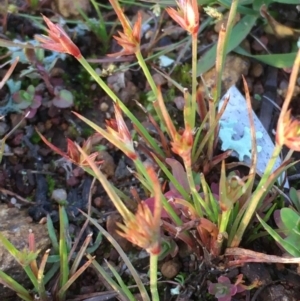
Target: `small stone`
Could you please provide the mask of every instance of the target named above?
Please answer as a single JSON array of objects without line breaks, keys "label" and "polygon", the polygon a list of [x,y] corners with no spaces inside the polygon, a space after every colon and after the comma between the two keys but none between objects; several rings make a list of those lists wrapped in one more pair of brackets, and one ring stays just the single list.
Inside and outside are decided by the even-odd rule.
[{"label": "small stone", "polygon": [[123,72],[117,72],[107,77],[107,85],[116,93],[120,92],[119,91],[127,86],[125,82],[125,73]]},{"label": "small stone", "polygon": [[63,201],[65,201],[67,198],[67,194],[65,189],[57,189],[53,190],[51,197],[54,200],[58,202]]},{"label": "small stone", "polygon": [[251,53],[251,46],[249,41],[247,40],[249,39],[245,39],[245,41],[244,39],[240,45],[243,49],[250,53]]},{"label": "small stone", "polygon": [[138,90],[134,83],[130,81],[129,80],[126,84],[126,87],[121,90],[119,94],[120,99],[126,104],[132,101],[132,99],[138,99]]},{"label": "small stone", "polygon": [[52,124],[51,120],[47,120],[45,123],[44,128],[47,130],[51,129],[52,125]]},{"label": "small stone", "polygon": [[173,100],[178,110],[182,111],[184,109],[185,101],[184,97],[180,96],[178,96],[173,99],[175,100]]},{"label": "small stone", "polygon": [[86,14],[91,10],[91,6],[89,1],[87,0],[73,1],[75,0],[55,0],[53,4],[57,9],[62,16],[66,18],[79,16],[80,14],[79,8]]},{"label": "small stone", "polygon": [[94,206],[98,208],[100,208],[103,204],[103,199],[100,197],[96,197],[93,201]]},{"label": "small stone", "polygon": [[70,126],[66,123],[62,123],[61,125],[61,129],[62,131],[66,131],[69,127]]},{"label": "small stone", "polygon": [[254,63],[251,68],[251,72],[250,72],[253,77],[260,77],[262,75],[263,71],[263,66],[259,63]]},{"label": "small stone", "polygon": [[167,79],[160,74],[159,73],[156,73],[153,75],[153,79],[156,85],[161,86],[167,83]]},{"label": "small stone", "polygon": [[180,272],[181,268],[181,263],[176,260],[169,260],[171,261],[164,262],[161,268],[161,272],[163,276],[169,279],[171,279],[173,278]]},{"label": "small stone", "polygon": [[79,185],[80,181],[80,179],[74,176],[71,176],[71,177],[67,179],[67,185],[71,187],[73,187]]},{"label": "small stone", "polygon": [[102,112],[106,112],[108,110],[109,106],[106,102],[102,102],[100,105],[100,109]]}]

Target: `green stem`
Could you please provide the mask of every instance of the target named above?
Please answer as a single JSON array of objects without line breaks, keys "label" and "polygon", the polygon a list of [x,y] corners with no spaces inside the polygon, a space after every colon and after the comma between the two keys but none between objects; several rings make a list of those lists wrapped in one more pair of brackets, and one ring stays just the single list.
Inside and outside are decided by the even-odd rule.
[{"label": "green stem", "polygon": [[198,86],[197,77],[197,43],[198,45],[197,33],[192,35],[192,93],[190,101],[191,102],[190,109],[190,126],[192,130],[195,126],[196,106],[197,84]]},{"label": "green stem", "polygon": [[[233,0],[231,5],[227,23],[226,29],[222,26],[219,36],[219,39],[217,47],[216,70],[216,88],[213,97],[213,103],[210,99],[209,107],[210,117],[210,127],[215,122],[216,108],[221,96],[222,78],[228,46],[228,42],[229,42],[237,11],[238,4],[239,0]],[[215,139],[215,135],[212,135],[208,142],[208,149],[207,154],[208,160],[211,160],[213,155],[213,148]]]},{"label": "green stem", "polygon": [[124,113],[133,123],[141,132],[154,150],[163,157],[164,157],[164,153],[163,152],[155,141],[144,127],[134,115],[125,105],[118,97],[109,87],[102,79],[85,59],[84,57],[81,57],[78,61],[93,78],[105,92],[116,104],[116,101]]},{"label": "green stem", "polygon": [[152,297],[152,301],[159,301],[159,296],[157,286],[157,269],[158,259],[158,255],[152,254],[150,254],[150,289]]},{"label": "green stem", "polygon": [[225,60],[227,53],[228,44],[231,34],[234,23],[235,17],[236,17],[237,9],[239,2],[239,0],[232,0],[232,2],[230,6],[229,16],[228,17],[225,34],[223,39],[218,47],[220,51],[218,51],[218,58],[219,62],[217,68],[218,68],[217,77],[218,77],[217,82],[217,99],[213,99],[216,101],[219,101],[220,93],[221,95],[222,74],[223,69],[225,64]]},{"label": "green stem", "polygon": [[139,64],[142,69],[145,76],[155,96],[156,98],[158,94],[158,92],[157,87],[151,74],[140,51],[137,51],[135,54]]},{"label": "green stem", "polygon": [[31,266],[26,266],[22,268],[25,270],[25,271],[27,275],[30,279],[30,280],[32,283],[36,291],[38,292],[39,286],[37,279],[30,267]]},{"label": "green stem", "polygon": [[222,212],[220,225],[219,228],[219,233],[223,233],[226,232],[229,219],[232,209],[229,209],[227,210],[223,212]]},{"label": "green stem", "polygon": [[271,158],[269,161],[264,174],[259,183],[255,191],[252,196],[248,206],[241,220],[240,224],[232,241],[230,244],[230,247],[238,247],[242,239],[243,235],[251,220],[256,209],[260,202],[262,197],[265,193],[266,188],[264,186],[268,180],[272,172],[274,166],[279,156],[282,149],[281,145],[276,144]]},{"label": "green stem", "polygon": [[[69,275],[68,254],[67,243],[66,238],[66,234],[68,230],[67,227],[67,223],[65,219],[65,214],[64,210],[65,210],[63,205],[59,205],[59,220],[60,224],[59,235],[60,239],[59,242],[59,246],[60,268],[60,288],[61,288],[65,285],[68,280]],[[65,300],[66,296],[65,292],[61,294],[59,291],[58,296],[59,294],[59,300],[61,301]]]},{"label": "green stem", "polygon": [[208,209],[208,205],[207,207],[204,201],[201,197],[199,193],[198,193],[195,185],[191,167],[190,164],[186,164],[184,161],[187,177],[190,189],[193,199],[195,209],[199,217],[203,217],[203,211],[201,207],[201,204],[205,211],[209,210]]}]

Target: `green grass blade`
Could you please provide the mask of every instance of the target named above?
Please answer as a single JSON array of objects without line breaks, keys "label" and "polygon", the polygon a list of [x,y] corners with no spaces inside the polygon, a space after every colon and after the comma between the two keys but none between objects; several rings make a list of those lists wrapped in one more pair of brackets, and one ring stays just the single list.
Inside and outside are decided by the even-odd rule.
[{"label": "green grass blade", "polygon": [[[256,215],[258,219],[263,226],[266,231],[272,236],[274,240],[278,242],[288,253],[295,257],[300,257],[300,249],[296,246],[288,242],[281,238],[281,236],[275,231],[257,215]],[[299,248],[299,245],[298,246]]]},{"label": "green grass blade", "polygon": [[70,276],[73,276],[77,270],[84,255],[88,246],[91,241],[93,233],[89,233],[86,238],[80,249],[75,258],[72,266],[70,270]]},{"label": "green grass blade", "polygon": [[[126,301],[128,300],[126,295],[124,291],[122,289],[112,278],[99,263],[95,260],[94,261],[93,259],[92,264],[97,272],[101,275],[104,280],[105,281],[110,285],[113,290],[119,294],[120,298],[121,301]],[[92,256],[88,254],[87,253],[87,258],[92,258]]]},{"label": "green grass blade", "polygon": [[235,52],[242,55],[250,57],[273,67],[282,68],[292,67],[294,63],[296,56],[297,52],[286,53],[280,54],[271,54],[257,55],[253,55],[248,52],[241,47],[239,46],[233,50]]},{"label": "green grass blade", "polygon": [[141,294],[144,301],[150,301],[150,299],[145,287],[141,280],[139,275],[126,254],[115,239],[100,225],[98,223],[95,219],[92,218],[82,211],[79,211],[104,235],[117,251],[130,271],[139,289]]},{"label": "green grass blade", "polygon": [[135,298],[129,289],[126,285],[121,277],[113,266],[107,261],[106,262],[109,268],[118,282],[121,287],[130,301],[134,301],[136,300]]},{"label": "green grass blade", "polygon": [[[59,236],[59,245],[60,267],[60,288],[61,288],[67,283],[69,275],[68,254],[68,250],[66,238],[66,234],[68,231],[68,222],[66,218],[66,214],[65,209],[63,205],[59,205],[59,219],[60,223]],[[65,296],[66,295],[60,295],[60,299],[58,300],[64,300]]]},{"label": "green grass blade", "polygon": [[81,268],[74,273],[71,278],[67,281],[66,282],[61,288],[58,293],[58,300],[64,300],[67,292],[69,288],[83,272],[90,266],[94,259],[92,256],[85,264],[83,264]]},{"label": "green grass blade", "polygon": [[57,253],[59,252],[59,245],[56,234],[52,220],[50,216],[51,215],[47,215],[47,229],[49,237],[51,241],[54,252]]},{"label": "green grass blade", "polygon": [[26,289],[12,278],[2,271],[0,269],[0,283],[1,283],[5,286],[16,292],[23,300],[28,301],[33,301],[33,298]]}]

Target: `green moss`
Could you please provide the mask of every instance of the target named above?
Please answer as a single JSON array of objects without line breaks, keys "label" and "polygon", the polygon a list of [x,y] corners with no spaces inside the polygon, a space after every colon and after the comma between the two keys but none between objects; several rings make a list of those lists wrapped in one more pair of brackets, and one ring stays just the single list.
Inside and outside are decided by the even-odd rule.
[{"label": "green moss", "polygon": [[186,87],[191,86],[192,82],[191,69],[192,68],[190,64],[182,64],[184,65],[180,65],[176,66],[172,74],[172,79],[179,83],[181,85]]},{"label": "green moss", "polygon": [[41,140],[40,136],[35,132],[34,132],[30,139],[31,143],[36,144],[38,144]]},{"label": "green moss", "polygon": [[46,175],[46,179],[48,186],[49,192],[47,193],[51,196],[55,188],[55,181],[52,176],[48,175]]},{"label": "green moss", "polygon": [[86,139],[87,138],[91,136],[93,133],[94,135],[94,131],[93,129],[89,127],[86,127],[82,129],[82,137]]},{"label": "green moss", "polygon": [[67,73],[62,76],[65,83],[67,87],[69,87],[73,94],[74,98],[74,109],[77,111],[81,111],[87,108],[92,108],[93,104],[93,99],[97,90],[98,89],[95,89],[95,93],[91,88],[92,83],[93,85],[93,80],[92,80],[90,75],[89,74],[85,69],[81,68],[80,68],[78,73],[72,71],[76,74],[73,78],[70,74]]},{"label": "green moss", "polygon": [[167,101],[173,101],[176,96],[175,89],[175,87],[173,86],[170,88],[169,88],[166,94],[165,99]]}]

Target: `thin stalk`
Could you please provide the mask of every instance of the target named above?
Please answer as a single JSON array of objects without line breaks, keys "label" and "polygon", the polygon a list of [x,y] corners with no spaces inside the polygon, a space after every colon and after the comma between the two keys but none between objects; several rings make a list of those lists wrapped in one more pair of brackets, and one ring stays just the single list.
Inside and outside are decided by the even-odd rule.
[{"label": "thin stalk", "polygon": [[155,151],[163,157],[164,157],[164,154],[155,141],[144,127],[134,115],[124,104],[118,97],[109,87],[96,72],[86,60],[83,56],[78,61],[93,78],[105,92],[113,101],[113,102],[117,102],[124,113],[142,133],[147,140],[148,142]]},{"label": "thin stalk", "polygon": [[219,70],[221,73],[224,67],[225,61],[225,60],[227,53],[228,44],[230,39],[231,33],[234,25],[234,21],[236,16],[239,0],[232,0],[232,2],[231,4],[228,18],[226,28],[224,39],[222,42],[222,46],[219,46],[223,48],[223,49],[220,53],[220,58],[219,56],[220,61],[219,66]]},{"label": "thin stalk", "polygon": [[[59,248],[60,268],[60,289],[67,283],[69,275],[68,256],[68,252],[66,238],[66,232],[68,231],[67,227],[67,223],[65,219],[65,217],[64,210],[65,210],[63,205],[59,205],[59,218],[60,222],[59,237],[60,237],[59,242]],[[59,299],[60,301],[65,300],[65,293],[59,295]]]},{"label": "thin stalk", "polygon": [[195,208],[195,209],[197,213],[200,217],[203,217],[203,211],[201,207],[202,204],[203,209],[204,207],[205,212],[210,209],[208,207],[204,201],[201,197],[199,193],[198,193],[195,185],[191,167],[188,163],[187,165],[184,161],[185,165],[186,173],[190,189],[192,195]]},{"label": "thin stalk", "polygon": [[192,35],[192,93],[190,101],[191,101],[191,104],[190,109],[191,107],[190,116],[190,126],[192,130],[195,126],[196,106],[197,86],[198,85],[197,78],[197,50],[198,38],[197,33],[196,33]]},{"label": "thin stalk", "polygon": [[122,278],[115,268],[108,262],[110,261],[105,260],[106,263],[108,267],[112,273],[115,278],[118,282],[121,288],[122,289],[129,300],[130,301],[136,301],[135,297],[134,297],[129,288],[124,282]]},{"label": "thin stalk", "polygon": [[30,280],[34,286],[35,290],[38,291],[39,285],[37,279],[35,275],[31,269],[30,266],[24,266],[23,268],[27,275],[30,279]]},{"label": "thin stalk", "polygon": [[[238,4],[239,0],[233,0],[231,4],[228,18],[226,28],[223,25],[219,34],[219,39],[217,47],[216,70],[216,88],[213,97],[213,103],[210,99],[209,105],[210,121],[210,127],[215,120],[216,108],[220,99],[221,94],[222,80],[222,76],[226,58],[228,45],[234,23],[235,18],[237,11]],[[209,140],[208,145],[208,149],[207,154],[208,160],[211,160],[213,153],[213,148],[215,136],[214,134]]]},{"label": "thin stalk", "polygon": [[242,239],[244,233],[251,220],[254,213],[264,193],[266,188],[264,186],[271,174],[274,166],[278,157],[279,156],[282,149],[282,146],[276,144],[272,155],[265,170],[265,172],[258,185],[250,200],[249,204],[242,218],[239,226],[235,234],[231,243],[230,242],[230,247],[238,247]]},{"label": "thin stalk", "polygon": [[221,215],[221,219],[219,229],[219,233],[227,232],[226,231],[227,227],[231,212],[231,209],[224,211]]},{"label": "thin stalk", "polygon": [[29,301],[33,301],[33,298],[27,290],[16,281],[12,278],[2,271],[0,269],[0,282],[2,285],[7,287],[14,291],[18,296],[22,298],[22,300]]},{"label": "thin stalk", "polygon": [[152,301],[159,301],[159,296],[157,286],[157,269],[158,259],[158,255],[152,254],[150,254],[150,289],[152,297]]},{"label": "thin stalk", "polygon": [[60,289],[58,292],[58,300],[61,301],[61,300],[65,300],[65,297],[69,288],[76,280],[91,264],[95,257],[91,257],[88,261],[83,264],[72,276]]},{"label": "thin stalk", "polygon": [[[127,300],[133,301],[135,301],[131,299],[131,296],[126,294],[120,286],[114,281],[109,273],[98,263],[96,263],[98,262],[94,260],[93,259],[92,264],[94,268],[101,276],[102,280],[107,289],[111,289],[111,288],[115,291],[119,293],[119,295],[120,301],[129,301]],[[90,259],[93,257],[89,254],[86,254],[87,258]],[[130,290],[129,293],[131,294]]]},{"label": "thin stalk", "polygon": [[145,76],[155,96],[156,98],[158,94],[158,90],[153,78],[141,53],[140,50],[135,53],[135,54],[139,64],[142,69]]},{"label": "thin stalk", "polygon": [[41,299],[41,300],[45,301],[50,299],[49,298],[47,295],[47,293],[45,287],[45,283],[44,279],[45,275],[45,269],[48,258],[49,257],[50,249],[49,249],[47,250],[46,250],[44,255],[43,255],[41,263],[39,267],[37,278],[39,286],[39,290],[38,292]]}]

